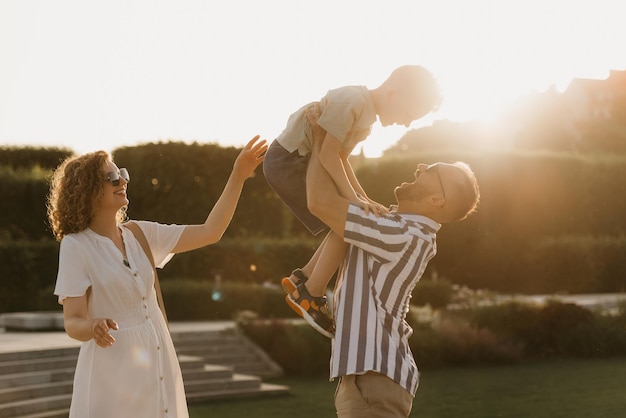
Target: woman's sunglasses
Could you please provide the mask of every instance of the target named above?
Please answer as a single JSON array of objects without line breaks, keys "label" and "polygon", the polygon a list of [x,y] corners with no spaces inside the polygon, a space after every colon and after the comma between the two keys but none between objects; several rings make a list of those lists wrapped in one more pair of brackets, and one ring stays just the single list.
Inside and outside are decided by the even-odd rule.
[{"label": "woman's sunglasses", "polygon": [[120,168],[119,171],[115,171],[107,173],[107,176],[106,181],[108,181],[114,186],[119,186],[120,182],[120,178],[125,180],[126,184],[130,182],[130,177],[128,172],[126,168]]}]

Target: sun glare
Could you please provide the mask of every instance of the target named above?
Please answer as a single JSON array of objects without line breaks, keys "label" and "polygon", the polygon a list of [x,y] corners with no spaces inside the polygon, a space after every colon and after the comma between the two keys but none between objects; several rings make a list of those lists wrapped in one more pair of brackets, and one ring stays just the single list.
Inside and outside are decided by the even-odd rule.
[{"label": "sun glare", "polygon": [[[541,92],[553,88],[561,92],[565,90],[573,78],[606,78],[610,69],[623,69],[626,60],[617,57],[617,42],[620,32],[615,11],[602,3],[559,1],[533,2],[503,2],[480,1],[460,6],[457,15],[470,14],[473,18],[462,20],[457,16],[458,32],[445,34],[444,45],[454,45],[453,51],[444,62],[438,64],[436,70],[446,98],[440,113],[445,118],[460,120],[490,120],[496,118],[504,105],[532,92]],[[606,67],[610,56],[616,57],[612,62],[617,68]]]},{"label": "sun glare", "polygon": [[[226,146],[240,146],[256,132],[271,139],[281,132],[289,114],[307,101],[320,97],[331,88],[358,83],[374,87],[398,65],[422,64],[437,76],[446,99],[439,111],[411,124],[412,130],[439,120],[493,122],[507,104],[533,91],[564,90],[574,77],[604,79],[612,69],[626,70],[622,44],[626,34],[626,2],[611,0],[507,0],[373,2],[365,8],[363,2],[324,0],[303,19],[300,7],[285,0],[278,14],[264,2],[234,0],[216,5],[200,0],[158,3],[142,0],[130,3],[121,14],[117,8],[71,1],[31,3],[12,0],[0,2],[0,50],[8,63],[0,80],[0,142],[65,145],[81,152],[136,143],[171,139],[189,141],[214,141]],[[407,131],[404,127],[382,127],[375,123],[371,137],[355,151],[378,157]],[[333,30],[318,32],[322,20]],[[371,30],[363,31],[363,22],[375,22]],[[262,31],[255,25],[262,20]],[[322,66],[318,57],[326,57]]]}]

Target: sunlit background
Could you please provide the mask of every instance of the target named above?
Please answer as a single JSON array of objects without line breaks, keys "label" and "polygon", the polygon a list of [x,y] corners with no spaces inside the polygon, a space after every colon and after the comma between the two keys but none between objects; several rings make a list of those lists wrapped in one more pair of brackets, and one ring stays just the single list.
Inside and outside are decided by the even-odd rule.
[{"label": "sunlit background", "polygon": [[[310,3],[288,0],[184,0],[170,1],[136,0],[97,2],[78,0],[35,1],[5,0],[0,2],[0,145],[66,146],[79,153],[155,141],[216,142],[225,146],[240,146],[257,133],[271,140],[282,130],[289,114],[306,102],[319,99],[330,89],[351,83],[376,88],[395,67],[404,64],[421,64],[434,71],[447,98],[439,112],[413,124],[412,128],[429,125],[436,119],[463,121],[479,118],[489,121],[509,102],[528,93],[554,87],[562,91],[574,77],[604,79],[611,69],[625,70],[626,2],[610,0],[581,1],[551,0],[533,1],[447,0],[427,1],[320,0]],[[378,123],[363,149],[367,156],[377,156],[401,137],[405,127],[382,128]]]}]

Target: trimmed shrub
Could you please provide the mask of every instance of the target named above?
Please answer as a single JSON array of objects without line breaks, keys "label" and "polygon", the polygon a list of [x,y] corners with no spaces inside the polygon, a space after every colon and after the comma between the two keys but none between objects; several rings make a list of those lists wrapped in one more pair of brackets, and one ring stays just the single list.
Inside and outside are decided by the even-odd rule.
[{"label": "trimmed shrub", "polygon": [[241,282],[261,284],[268,282],[278,284],[280,279],[291,272],[295,268],[304,265],[314,253],[320,240],[316,239],[274,239],[261,237],[252,239],[232,239],[226,238],[213,245],[185,253],[177,254],[167,265],[160,274],[163,278],[176,277],[183,277],[199,280],[214,280],[218,275],[228,282]]},{"label": "trimmed shrub", "polygon": [[55,297],[52,293],[57,274],[58,264],[58,244],[53,241],[16,241],[8,242],[0,241],[0,277],[2,277],[2,292],[0,292],[0,302],[1,312],[36,311],[58,309]]},{"label": "trimmed shrub", "polygon": [[0,147],[0,166],[5,166],[14,169],[29,169],[34,167],[38,167],[49,170],[56,167],[66,158],[73,155],[73,151],[66,148],[45,148],[25,146],[23,147]]},{"label": "trimmed shrub", "polygon": [[[626,289],[626,275],[622,272],[626,271],[626,258],[622,255],[626,253],[626,235],[615,236],[577,235],[564,235],[556,237],[547,237],[539,240],[533,244],[529,252],[528,275],[533,278],[535,283],[534,287],[538,292],[548,293],[566,290],[571,293],[596,293],[611,292]],[[554,280],[540,280],[544,277],[567,277],[565,284]]]},{"label": "trimmed shrub", "polygon": [[205,281],[201,282],[183,279],[176,279],[160,282],[169,321],[182,321],[231,320],[241,311],[252,311],[265,318],[278,317],[282,318],[297,317],[294,311],[289,308],[284,299],[285,295],[283,290],[277,286],[270,287],[253,284],[237,283],[218,283]]},{"label": "trimmed shrub", "polygon": [[411,304],[418,306],[424,306],[428,305],[435,310],[446,308],[453,298],[455,292],[453,286],[449,281],[440,279],[434,280],[422,279],[416,285],[412,293]]},{"label": "trimmed shrub", "polygon": [[[316,249],[316,242],[309,240],[280,240],[276,239],[256,240],[225,240],[217,244],[198,250],[176,255],[159,274],[164,293],[171,293],[171,299],[188,293],[192,298],[198,295],[180,288],[184,286],[201,293],[203,298],[211,294],[204,283],[214,283],[217,277],[221,276],[225,292],[239,292],[238,287],[231,289],[230,283],[239,283],[250,289],[260,289],[261,294],[271,291],[261,286],[278,286],[280,279],[298,265],[304,265]],[[59,243],[51,239],[35,241],[0,239],[0,275],[3,279],[4,291],[0,296],[0,312],[49,310],[57,307],[52,291],[56,280],[58,268]],[[195,306],[181,307],[181,318],[194,319]],[[231,309],[225,307],[229,302],[230,298],[223,302],[213,315],[224,316],[219,313],[225,309],[229,316]],[[204,319],[208,316],[206,306],[201,309],[202,314],[198,319]],[[268,306],[267,311],[271,316],[275,308]],[[248,292],[244,292],[245,297],[253,296]],[[278,305],[282,307],[285,303],[283,299]],[[278,296],[284,297],[284,293],[277,292]],[[192,284],[182,282],[196,282],[195,288]]]},{"label": "trimmed shrub", "polygon": [[504,338],[485,328],[479,328],[471,324],[466,320],[456,315],[444,314],[429,323],[417,323],[411,324],[414,332],[409,341],[413,353],[417,363],[421,367],[434,367],[446,365],[496,364],[507,364],[519,361],[524,357],[523,347],[521,343]]},{"label": "trimmed shrub", "polygon": [[309,325],[301,320],[295,321],[275,319],[273,320],[256,320],[240,323],[240,327],[246,335],[263,349],[275,362],[281,366],[286,375],[296,376],[329,375],[329,365],[331,341],[317,332]]},{"label": "trimmed shrub", "polygon": [[0,213],[2,213],[2,223],[0,223],[0,240],[10,241],[15,240],[39,240],[53,237],[47,223],[46,206],[46,198],[49,186],[46,177],[48,172],[36,166],[31,168],[16,170],[0,165]]},{"label": "trimmed shrub", "polygon": [[471,323],[478,327],[483,327],[510,340],[522,343],[525,348],[525,354],[530,357],[541,358],[568,357],[593,357],[601,355],[626,355],[626,336],[624,332],[626,321],[623,313],[613,317],[597,315],[582,307],[569,303],[551,302],[543,306],[524,305],[517,303],[508,303],[476,309],[471,315]]}]

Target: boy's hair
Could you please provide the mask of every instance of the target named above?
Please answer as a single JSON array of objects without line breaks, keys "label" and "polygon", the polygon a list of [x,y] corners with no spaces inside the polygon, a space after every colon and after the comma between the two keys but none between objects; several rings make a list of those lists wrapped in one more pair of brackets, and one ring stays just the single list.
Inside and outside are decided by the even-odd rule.
[{"label": "boy's hair", "polygon": [[397,68],[393,71],[383,84],[387,86],[404,90],[413,95],[419,104],[427,106],[433,111],[438,110],[441,105],[443,98],[440,88],[436,79],[432,73],[422,66],[416,65],[405,65]]}]

